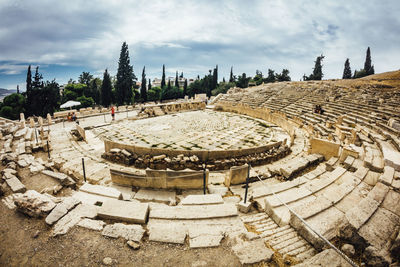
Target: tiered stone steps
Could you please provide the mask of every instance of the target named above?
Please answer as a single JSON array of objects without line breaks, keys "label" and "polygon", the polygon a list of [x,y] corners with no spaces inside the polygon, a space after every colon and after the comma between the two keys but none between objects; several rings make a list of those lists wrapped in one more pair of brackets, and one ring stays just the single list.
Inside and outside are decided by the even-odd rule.
[{"label": "tiered stone steps", "polygon": [[279,253],[284,257],[287,255],[289,256],[296,257],[296,260],[300,262],[316,254],[316,250],[305,240],[299,235],[297,233],[295,229],[288,225],[281,227],[274,222],[267,214],[263,213],[256,213],[258,214],[247,215],[241,216],[242,221],[258,235],[252,238],[260,238],[269,244],[273,249]]}]

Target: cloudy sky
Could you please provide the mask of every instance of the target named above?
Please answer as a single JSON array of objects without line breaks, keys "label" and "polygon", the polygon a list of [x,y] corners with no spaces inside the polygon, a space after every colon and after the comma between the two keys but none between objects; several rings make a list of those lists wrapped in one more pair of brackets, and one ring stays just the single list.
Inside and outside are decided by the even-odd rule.
[{"label": "cloudy sky", "polygon": [[80,0],[57,1],[45,0],[26,1],[20,0],[0,0],[0,88],[15,89],[18,83],[24,90],[27,65],[39,65],[45,80],[55,79],[62,84],[72,78],[76,80],[82,71],[89,71],[100,78],[106,67],[115,76],[122,41],[127,41],[135,74],[139,77],[144,65],[148,78],[161,77],[162,64],[166,65],[167,75],[174,76],[176,70],[184,73],[186,77],[202,76],[218,63],[219,69],[219,78],[228,77],[231,65],[236,75],[244,72],[253,77],[257,69],[266,74],[269,67],[280,72],[284,67],[289,69],[292,80],[300,80],[303,74],[311,73],[315,58],[322,53],[325,55],[323,71],[326,78],[341,78],[345,58],[350,58],[352,70],[362,68],[367,47],[371,47],[372,59],[376,73],[400,69],[400,0],[354,1],[343,0],[327,1],[296,0],[290,1],[269,0],[259,1],[211,1],[137,0],[133,1],[111,0],[94,1]]}]

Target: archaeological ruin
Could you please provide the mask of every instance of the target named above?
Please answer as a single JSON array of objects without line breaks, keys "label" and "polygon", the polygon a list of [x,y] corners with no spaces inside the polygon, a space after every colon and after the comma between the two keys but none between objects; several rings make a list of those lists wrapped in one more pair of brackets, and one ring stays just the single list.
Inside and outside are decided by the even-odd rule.
[{"label": "archaeological ruin", "polygon": [[[75,227],[88,229],[108,238],[122,238],[132,247],[148,242],[178,244],[180,250],[219,247],[224,242],[243,265],[261,263],[307,266],[332,266],[387,266],[400,263],[400,72],[373,75],[362,79],[270,83],[244,89],[232,88],[207,102],[191,99],[182,99],[168,103],[117,107],[115,122],[111,120],[110,109],[104,108],[75,110],[79,123],[65,121],[66,112],[59,112],[45,118],[26,118],[22,113],[19,122],[0,118],[1,140],[1,205],[30,217],[42,219],[53,237],[66,235]],[[30,180],[45,176],[55,181],[51,186],[33,187]],[[315,109],[319,104],[323,111]]]}]

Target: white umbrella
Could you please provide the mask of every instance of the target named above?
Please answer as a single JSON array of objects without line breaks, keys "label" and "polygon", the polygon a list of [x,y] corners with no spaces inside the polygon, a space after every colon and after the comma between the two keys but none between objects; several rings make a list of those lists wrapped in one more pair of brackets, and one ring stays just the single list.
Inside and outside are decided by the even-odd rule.
[{"label": "white umbrella", "polygon": [[71,100],[69,101],[68,101],[60,106],[60,108],[70,108],[74,106],[78,106],[82,104],[81,103],[77,101],[73,101]]}]

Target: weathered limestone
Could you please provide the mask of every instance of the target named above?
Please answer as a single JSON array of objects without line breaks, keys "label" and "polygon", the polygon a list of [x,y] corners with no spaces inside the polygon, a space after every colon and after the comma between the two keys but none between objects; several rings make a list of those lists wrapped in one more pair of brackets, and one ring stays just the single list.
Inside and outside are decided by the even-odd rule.
[{"label": "weathered limestone", "polygon": [[249,169],[248,165],[246,164],[245,164],[241,166],[235,166],[230,168],[229,174],[226,176],[224,184],[228,187],[232,184],[237,184],[244,183],[246,180],[248,175]]},{"label": "weathered limestone", "polygon": [[223,204],[224,202],[221,196],[222,195],[214,194],[209,194],[205,195],[189,195],[184,198],[181,202],[182,205],[202,205],[219,204]]},{"label": "weathered limestone", "polygon": [[26,190],[26,188],[24,184],[22,184],[18,178],[15,176],[5,180],[7,184],[14,193],[24,193]]},{"label": "weathered limestone", "polygon": [[141,225],[128,225],[120,223],[116,223],[112,225],[106,225],[103,230],[102,233],[103,236],[114,238],[117,238],[121,237],[130,240],[138,242],[141,240],[145,232],[145,231]]},{"label": "weathered limestone", "polygon": [[191,206],[157,207],[153,208],[150,212],[149,218],[170,219],[181,219],[185,220],[190,219],[204,219],[219,218],[224,217],[237,216],[237,207],[233,204],[217,204],[215,205],[199,205]]},{"label": "weathered limestone", "polygon": [[24,194],[18,193],[14,194],[14,203],[19,211],[28,215],[32,217],[41,217],[50,212],[56,205],[50,198],[37,192],[33,190],[27,190]]},{"label": "weathered limestone", "polygon": [[345,260],[335,251],[332,249],[327,249],[300,264],[294,265],[297,267],[321,266],[340,267],[351,267],[351,265]]},{"label": "weathered limestone", "polygon": [[53,209],[50,213],[46,218],[45,221],[48,225],[52,225],[56,222],[62,217],[66,214],[69,213],[67,212],[76,206],[76,205],[80,204],[80,201],[72,197],[67,197]]},{"label": "weathered limestone", "polygon": [[219,246],[220,243],[224,236],[224,232],[220,229],[212,227],[199,227],[197,228],[190,228],[189,231],[189,244],[190,248],[198,248],[215,247]]},{"label": "weathered limestone", "polygon": [[326,160],[328,160],[332,157],[338,157],[339,155],[340,144],[321,139],[313,138],[312,137],[310,141],[311,149],[310,153],[315,153],[320,154],[324,156]]},{"label": "weathered limestone", "polygon": [[395,171],[393,167],[387,166],[384,167],[384,172],[380,177],[378,181],[384,184],[389,186],[391,185],[393,180],[394,174]]},{"label": "weathered limestone", "polygon": [[65,184],[67,182],[68,178],[68,176],[66,174],[62,173],[55,172],[48,170],[42,170],[42,173],[53,178],[57,180],[62,184]]},{"label": "weathered limestone", "polygon": [[260,239],[252,241],[239,243],[232,247],[232,249],[237,257],[239,258],[241,264],[254,264],[263,261],[270,261],[273,255],[274,254],[272,250],[268,249],[265,245],[263,240],[261,239]]},{"label": "weathered limestone", "polygon": [[168,243],[183,244],[187,235],[186,231],[183,230],[172,225],[172,226],[167,223],[164,225],[162,224],[151,227],[149,227],[149,240],[151,241]]},{"label": "weathered limestone", "polygon": [[92,185],[88,183],[84,183],[79,189],[81,191],[86,192],[92,194],[118,199],[122,199],[122,193],[116,189],[111,187],[107,187],[98,185]]},{"label": "weathered limestone", "polygon": [[105,201],[99,209],[98,214],[99,218],[118,220],[124,221],[132,223],[139,223],[143,224],[146,223],[149,210],[149,205],[146,203],[140,203],[127,201],[115,200],[111,199],[106,201]]},{"label": "weathered limestone", "polygon": [[96,220],[85,218],[81,220],[77,225],[84,228],[97,231],[102,231],[105,225],[106,225],[105,222],[104,222],[100,220]]},{"label": "weathered limestone", "polygon": [[134,199],[139,200],[143,202],[155,202],[164,203],[168,204],[175,201],[176,196],[176,192],[174,191],[159,190],[145,189],[142,188],[135,194]]},{"label": "weathered limestone", "polygon": [[77,206],[59,220],[57,222],[54,226],[53,231],[53,236],[56,236],[66,234],[70,229],[76,225],[84,218],[88,218],[92,219],[96,217],[97,215],[98,207],[92,205],[84,204],[80,204]]}]

